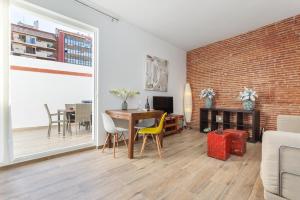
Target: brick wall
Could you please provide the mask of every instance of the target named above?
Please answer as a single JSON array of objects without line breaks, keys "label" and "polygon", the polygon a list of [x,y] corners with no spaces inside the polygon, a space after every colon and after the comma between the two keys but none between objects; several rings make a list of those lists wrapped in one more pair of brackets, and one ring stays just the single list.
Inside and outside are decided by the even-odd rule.
[{"label": "brick wall", "polygon": [[203,102],[198,95],[202,89],[210,87],[216,90],[215,107],[238,108],[242,108],[241,102],[237,98],[240,91],[242,91],[244,86],[252,88],[258,92],[259,97],[255,107],[261,111],[261,125],[268,130],[272,129],[276,130],[276,118],[278,114],[295,114],[300,115],[300,15],[298,15],[238,36],[202,47],[188,52],[187,55],[187,79],[191,85],[193,96],[193,103],[192,126],[199,129],[199,108],[203,106]]}]

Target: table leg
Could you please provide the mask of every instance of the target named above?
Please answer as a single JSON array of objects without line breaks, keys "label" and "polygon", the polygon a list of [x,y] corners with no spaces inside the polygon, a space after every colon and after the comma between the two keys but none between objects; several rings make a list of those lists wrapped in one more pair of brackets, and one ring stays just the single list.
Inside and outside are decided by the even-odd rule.
[{"label": "table leg", "polygon": [[66,112],[63,112],[63,135],[65,138],[66,126],[65,122],[66,120]]},{"label": "table leg", "polygon": [[109,134],[108,139],[108,147],[111,148],[113,147],[112,143],[112,139],[111,135],[113,134]]},{"label": "table leg", "polygon": [[57,112],[58,116],[57,114],[58,124],[58,132],[59,134],[61,130],[60,129],[60,124],[61,126],[60,121],[60,111]]},{"label": "table leg", "polygon": [[[164,128],[161,134],[159,134],[159,136],[161,148],[163,147],[163,140],[164,132]],[[160,118],[157,118],[156,121],[156,126],[158,126],[160,121]]]},{"label": "table leg", "polygon": [[163,141],[164,129],[161,134],[159,136],[160,144],[162,148],[163,146]]},{"label": "table leg", "polygon": [[134,123],[135,122],[131,117],[129,120],[129,132],[128,130],[129,134],[128,149],[128,157],[129,159],[133,159],[134,155],[134,138],[135,134]]}]

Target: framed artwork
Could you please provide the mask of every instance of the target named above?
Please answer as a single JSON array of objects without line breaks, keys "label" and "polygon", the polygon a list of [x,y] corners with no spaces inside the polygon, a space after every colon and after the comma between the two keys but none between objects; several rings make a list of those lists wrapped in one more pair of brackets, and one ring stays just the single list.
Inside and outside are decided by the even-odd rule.
[{"label": "framed artwork", "polygon": [[145,90],[156,91],[167,92],[168,88],[168,61],[164,59],[153,56],[151,56],[147,55],[146,60],[146,75],[145,86]]}]

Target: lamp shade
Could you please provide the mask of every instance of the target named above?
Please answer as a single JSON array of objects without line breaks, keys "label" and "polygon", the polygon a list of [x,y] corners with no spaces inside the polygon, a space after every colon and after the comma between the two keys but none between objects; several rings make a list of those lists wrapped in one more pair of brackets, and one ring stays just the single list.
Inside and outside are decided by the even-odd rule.
[{"label": "lamp shade", "polygon": [[184,109],[185,119],[187,123],[190,123],[191,122],[192,108],[192,95],[191,88],[189,83],[186,83],[184,93]]}]

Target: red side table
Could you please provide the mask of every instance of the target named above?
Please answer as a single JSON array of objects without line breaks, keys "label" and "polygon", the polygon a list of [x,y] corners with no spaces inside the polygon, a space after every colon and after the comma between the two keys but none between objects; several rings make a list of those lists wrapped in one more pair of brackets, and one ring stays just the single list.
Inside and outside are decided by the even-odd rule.
[{"label": "red side table", "polygon": [[246,146],[247,142],[248,134],[246,131],[242,130],[231,129],[227,129],[222,132],[229,134],[230,134],[231,142],[230,147],[231,145],[231,154],[237,155],[239,156],[243,156],[246,151]]},{"label": "red side table", "polygon": [[208,150],[207,151],[207,155],[214,158],[222,160],[226,160],[229,158],[230,154],[230,144],[231,142],[230,133],[225,133],[219,134],[214,131],[207,133],[207,146]]}]

